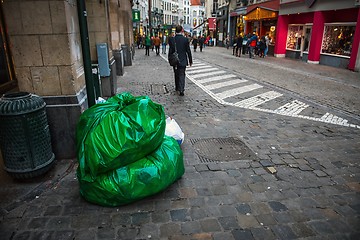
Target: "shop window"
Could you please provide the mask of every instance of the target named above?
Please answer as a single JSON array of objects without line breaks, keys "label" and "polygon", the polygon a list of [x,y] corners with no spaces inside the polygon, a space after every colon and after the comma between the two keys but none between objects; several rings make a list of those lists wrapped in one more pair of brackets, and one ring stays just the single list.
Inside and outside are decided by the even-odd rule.
[{"label": "shop window", "polygon": [[303,25],[290,25],[288,29],[288,34],[286,46],[286,49],[293,50],[300,50],[301,46],[301,42],[303,33]]},{"label": "shop window", "polygon": [[322,53],[332,54],[346,56],[350,56],[352,48],[353,38],[355,31],[355,22],[354,24],[344,25],[337,25],[333,24],[325,25],[323,41],[322,42]]}]

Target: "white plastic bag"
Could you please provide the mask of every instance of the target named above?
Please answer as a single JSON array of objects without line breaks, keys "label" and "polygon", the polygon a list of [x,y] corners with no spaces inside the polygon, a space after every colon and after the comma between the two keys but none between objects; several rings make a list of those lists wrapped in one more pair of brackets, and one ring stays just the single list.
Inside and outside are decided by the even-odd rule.
[{"label": "white plastic bag", "polygon": [[167,117],[166,120],[165,136],[166,135],[172,137],[180,144],[182,144],[184,140],[184,134],[181,129],[177,122],[173,119],[171,117]]}]

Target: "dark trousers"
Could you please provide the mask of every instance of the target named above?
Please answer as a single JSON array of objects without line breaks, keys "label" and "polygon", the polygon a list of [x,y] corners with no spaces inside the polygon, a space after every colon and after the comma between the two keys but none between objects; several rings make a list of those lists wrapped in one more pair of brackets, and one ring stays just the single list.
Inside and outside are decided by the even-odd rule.
[{"label": "dark trousers", "polygon": [[160,51],[160,44],[159,46],[155,46],[156,54],[157,55],[159,55]]},{"label": "dark trousers", "polygon": [[146,52],[145,50],[145,55],[149,56],[149,52],[150,46],[145,46]]},{"label": "dark trousers", "polygon": [[177,91],[184,92],[185,86],[185,73],[186,67],[178,66],[174,67],[173,67],[175,78],[175,90]]}]

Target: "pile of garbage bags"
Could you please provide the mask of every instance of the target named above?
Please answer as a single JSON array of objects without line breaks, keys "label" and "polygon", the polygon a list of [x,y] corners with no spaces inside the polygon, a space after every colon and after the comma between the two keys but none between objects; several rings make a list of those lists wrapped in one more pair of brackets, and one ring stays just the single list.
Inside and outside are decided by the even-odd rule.
[{"label": "pile of garbage bags", "polygon": [[80,193],[87,201],[105,206],[117,206],[127,204],[157,193],[165,189],[184,174],[183,153],[177,141],[172,137],[165,135],[166,121],[164,110],[160,104],[155,103],[147,96],[134,97],[129,93],[123,93],[112,97],[106,101],[95,105],[85,111],[81,116],[76,129],[76,142],[78,163],[77,176],[80,187]]}]

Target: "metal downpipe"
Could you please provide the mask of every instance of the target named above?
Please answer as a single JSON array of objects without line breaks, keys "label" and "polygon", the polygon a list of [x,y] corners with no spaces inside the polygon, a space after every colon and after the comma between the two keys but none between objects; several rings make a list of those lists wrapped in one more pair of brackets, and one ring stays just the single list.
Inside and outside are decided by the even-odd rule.
[{"label": "metal downpipe", "polygon": [[79,18],[80,35],[82,48],[82,52],[84,68],[86,88],[87,93],[88,107],[94,106],[95,102],[95,96],[94,83],[92,75],[92,70],[90,50],[88,31],[87,20],[87,13],[85,4],[85,0],[77,0],[78,20]]}]

